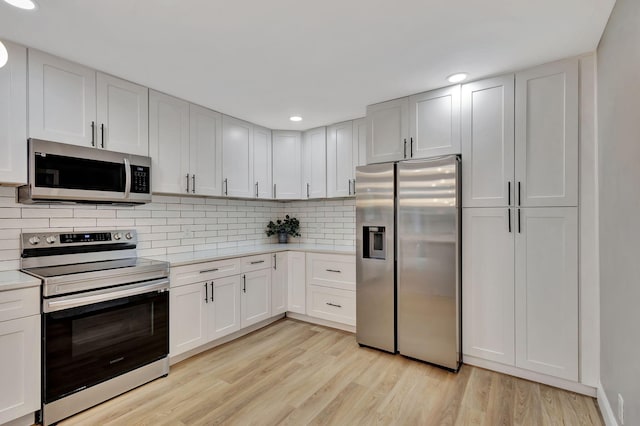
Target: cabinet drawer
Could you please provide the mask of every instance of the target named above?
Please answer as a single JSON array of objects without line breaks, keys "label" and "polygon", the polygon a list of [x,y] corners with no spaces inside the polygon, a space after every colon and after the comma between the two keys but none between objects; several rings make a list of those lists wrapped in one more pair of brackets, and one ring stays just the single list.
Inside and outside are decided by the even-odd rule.
[{"label": "cabinet drawer", "polygon": [[233,258],[222,260],[188,265],[171,269],[171,287],[177,287],[190,284],[197,282],[215,279],[240,274],[240,258]]},{"label": "cabinet drawer", "polygon": [[40,287],[31,287],[29,288],[19,289],[0,292],[0,322],[33,315],[38,315],[40,312]]},{"label": "cabinet drawer", "polygon": [[272,260],[273,254],[265,254],[261,255],[243,257],[241,260],[241,269],[243,273],[267,268],[271,268],[272,264]]},{"label": "cabinet drawer", "polygon": [[356,304],[355,291],[345,290],[312,285],[307,287],[308,292],[307,301],[307,314],[310,316],[355,326],[356,314]]},{"label": "cabinet drawer", "polygon": [[355,290],[356,275],[355,270],[355,256],[341,255],[316,254],[312,253],[307,255],[307,283],[309,284],[348,290]]}]

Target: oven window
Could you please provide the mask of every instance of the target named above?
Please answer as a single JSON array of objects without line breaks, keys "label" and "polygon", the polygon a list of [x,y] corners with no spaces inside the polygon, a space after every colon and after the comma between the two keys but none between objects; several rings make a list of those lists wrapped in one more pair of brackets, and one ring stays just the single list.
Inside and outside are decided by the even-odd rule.
[{"label": "oven window", "polygon": [[45,156],[35,155],[35,183],[37,187],[69,189],[79,189],[114,192],[124,192],[126,179],[124,163],[116,163],[49,154]]},{"label": "oven window", "polygon": [[44,314],[44,402],[49,403],[70,394],[150,363],[165,357],[168,353],[169,338],[168,333],[168,292],[155,292]]}]

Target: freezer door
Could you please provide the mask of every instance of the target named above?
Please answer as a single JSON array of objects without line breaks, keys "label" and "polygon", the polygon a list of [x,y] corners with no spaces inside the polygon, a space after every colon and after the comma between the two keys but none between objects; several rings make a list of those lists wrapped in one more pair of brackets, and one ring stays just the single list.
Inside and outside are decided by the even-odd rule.
[{"label": "freezer door", "polygon": [[394,262],[395,258],[394,243],[394,182],[395,178],[394,163],[364,166],[356,168],[356,337],[359,344],[368,346],[394,353],[396,352],[395,333],[395,285]]},{"label": "freezer door", "polygon": [[397,163],[397,191],[398,299],[398,351],[403,355],[457,370],[460,358],[460,256],[459,159],[456,155],[425,161],[413,161]]}]

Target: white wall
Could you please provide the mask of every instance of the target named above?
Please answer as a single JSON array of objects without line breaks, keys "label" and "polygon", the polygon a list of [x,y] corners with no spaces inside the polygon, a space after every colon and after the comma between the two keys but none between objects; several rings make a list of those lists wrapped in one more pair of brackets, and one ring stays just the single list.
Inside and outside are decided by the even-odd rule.
[{"label": "white wall", "polygon": [[54,228],[59,231],[73,231],[132,228],[138,230],[140,255],[145,256],[168,254],[190,251],[275,242],[277,237],[267,238],[264,231],[269,220],[283,217],[288,214],[298,217],[301,223],[301,237],[290,241],[325,244],[354,245],[355,231],[355,200],[327,200],[291,202],[248,200],[235,200],[220,198],[166,196],[154,196],[152,203],[134,207],[123,207],[84,205],[39,205],[31,206],[15,203],[15,188],[0,187],[0,271],[20,269],[20,233],[45,231]]},{"label": "white wall", "polygon": [[598,65],[599,219],[601,327],[601,381],[613,411],[617,413],[617,394],[622,394],[625,402],[624,425],[640,425],[640,321],[640,92],[640,0],[617,0],[597,51]]}]

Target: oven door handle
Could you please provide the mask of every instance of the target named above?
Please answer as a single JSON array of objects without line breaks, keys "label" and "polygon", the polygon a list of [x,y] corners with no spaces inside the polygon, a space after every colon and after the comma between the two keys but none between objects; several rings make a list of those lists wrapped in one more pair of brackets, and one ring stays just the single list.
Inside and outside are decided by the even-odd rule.
[{"label": "oven door handle", "polygon": [[125,199],[129,198],[131,189],[131,169],[129,159],[125,158],[124,157],[125,177],[125,190],[124,197]]},{"label": "oven door handle", "polygon": [[82,294],[78,294],[52,299],[44,299],[43,304],[43,313],[49,313],[99,303],[132,296],[153,292],[161,292],[168,291],[169,287],[169,278],[164,278],[156,280],[113,288],[98,290]]}]

